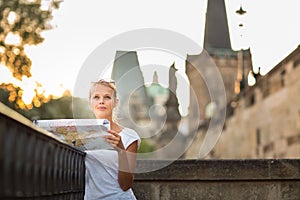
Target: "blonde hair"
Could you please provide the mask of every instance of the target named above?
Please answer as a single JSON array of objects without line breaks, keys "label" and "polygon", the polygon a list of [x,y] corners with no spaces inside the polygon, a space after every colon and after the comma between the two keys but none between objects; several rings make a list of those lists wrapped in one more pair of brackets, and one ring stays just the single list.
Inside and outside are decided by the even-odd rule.
[{"label": "blonde hair", "polygon": [[100,80],[96,82],[92,82],[92,84],[90,88],[89,95],[89,100],[91,100],[91,96],[94,91],[96,86],[99,85],[101,85],[106,86],[112,89],[113,89],[114,92],[113,93],[114,98],[117,99],[117,91],[115,83],[116,82],[112,80],[108,80],[100,79]]},{"label": "blonde hair", "polygon": [[[112,89],[113,89],[113,96],[116,102],[117,100],[118,102],[118,98],[116,85],[114,80],[110,80],[100,79],[100,80],[96,82],[92,82],[91,85],[89,93],[89,102],[91,102],[92,94],[95,90],[96,86],[101,85],[106,86]],[[116,106],[114,110],[113,108],[113,120],[116,121],[117,121],[117,108]]]}]

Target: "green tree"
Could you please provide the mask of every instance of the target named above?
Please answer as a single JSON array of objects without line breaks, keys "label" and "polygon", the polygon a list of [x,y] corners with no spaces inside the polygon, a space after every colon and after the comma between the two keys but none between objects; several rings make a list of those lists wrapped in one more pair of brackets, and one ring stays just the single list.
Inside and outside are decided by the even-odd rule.
[{"label": "green tree", "polygon": [[[59,8],[59,6],[62,0],[50,0],[52,1],[44,0],[0,0],[0,63],[8,67],[14,78],[21,80],[23,76],[30,77],[31,75],[30,71],[32,63],[24,51],[25,45],[36,45],[41,43],[44,39],[41,35],[42,31],[51,29],[50,21],[52,18],[52,11]],[[12,97],[16,94],[21,96],[23,94],[18,92],[19,87],[12,87],[17,89],[13,90],[9,84],[5,85],[11,88],[8,99],[15,99]]]},{"label": "green tree", "polygon": [[[54,0],[50,1],[49,6],[45,3],[49,1],[37,0],[0,0],[0,41],[1,63],[4,63],[10,70],[15,78],[21,80],[22,76],[31,77],[30,69],[31,65],[31,61],[26,55],[24,51],[25,45],[36,45],[43,42],[44,38],[41,36],[41,32],[52,28],[49,22],[52,18],[52,10],[58,8],[61,0]],[[9,36],[13,37],[18,41],[9,41]]]}]

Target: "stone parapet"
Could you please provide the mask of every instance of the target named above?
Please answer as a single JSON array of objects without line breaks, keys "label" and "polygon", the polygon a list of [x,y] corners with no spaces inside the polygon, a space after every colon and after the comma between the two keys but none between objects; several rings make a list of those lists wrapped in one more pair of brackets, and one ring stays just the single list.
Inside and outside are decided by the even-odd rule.
[{"label": "stone parapet", "polygon": [[[135,181],[133,189],[138,199],[146,200],[167,199],[226,199],[230,200],[235,199],[268,199],[272,200],[277,199],[300,199],[300,159],[248,159],[246,160],[178,160],[167,166],[159,170],[145,173],[137,173],[135,177]],[[154,169],[158,166],[164,166],[163,162],[170,162],[161,160],[153,161],[145,160],[143,161],[138,161],[137,165],[140,171],[144,167],[151,165]]]}]

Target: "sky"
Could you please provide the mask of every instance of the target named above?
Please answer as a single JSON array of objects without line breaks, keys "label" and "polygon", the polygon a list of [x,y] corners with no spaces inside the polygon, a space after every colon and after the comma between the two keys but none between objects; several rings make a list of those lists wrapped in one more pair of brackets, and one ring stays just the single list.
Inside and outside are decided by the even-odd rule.
[{"label": "sky", "polygon": [[[79,72],[85,60],[97,47],[117,35],[137,29],[146,28],[157,28],[170,30],[182,34],[202,47],[204,36],[204,28],[207,0],[154,0],[150,1],[132,0],[112,0],[108,1],[92,0],[65,0],[54,14],[54,18],[51,22],[54,28],[43,33],[45,40],[41,45],[26,47],[26,51],[32,62],[32,78],[23,81],[30,87],[33,80],[42,83],[48,93],[60,93],[64,88],[72,91]],[[250,47],[254,70],[261,68],[261,73],[265,74],[295,49],[300,43],[300,26],[298,25],[300,0],[225,0],[227,14],[232,47],[235,50],[246,49]],[[141,66],[149,64],[170,66],[175,61],[178,73],[184,76],[184,60],[161,54],[155,51],[151,52],[144,51],[139,54],[139,61]],[[248,12],[241,17],[234,12],[241,7]],[[167,78],[165,74],[159,74],[159,81],[166,83]],[[144,77],[146,81],[152,81],[152,73],[147,73]],[[183,97],[189,94],[183,93]],[[238,26],[242,23],[243,27]]]}]

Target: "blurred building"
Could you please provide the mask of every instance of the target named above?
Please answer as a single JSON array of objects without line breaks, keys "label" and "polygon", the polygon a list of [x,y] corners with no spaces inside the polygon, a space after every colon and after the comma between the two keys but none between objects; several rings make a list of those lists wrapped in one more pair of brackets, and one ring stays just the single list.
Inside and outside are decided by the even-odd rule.
[{"label": "blurred building", "polygon": [[160,84],[158,80],[158,75],[156,71],[155,71],[153,75],[153,79],[151,85],[150,85],[147,87],[146,88],[148,96],[151,98],[152,105],[157,105],[155,104],[161,105],[165,105],[166,101],[167,102],[169,94],[169,90]]},{"label": "blurred building", "polygon": [[[300,102],[300,46],[284,59],[269,72],[263,76],[259,73],[253,73],[252,66],[250,49],[246,50],[236,51],[231,50],[230,41],[228,38],[226,14],[223,0],[216,0],[212,1],[208,1],[204,47],[212,58],[221,73],[227,96],[225,125],[221,135],[213,149],[206,158],[238,158],[242,159],[249,158],[300,158]],[[205,83],[194,66],[206,67],[200,62],[201,54],[199,55],[188,56],[186,70],[188,76],[191,84],[191,89],[195,92],[200,110],[200,118],[207,122],[199,125],[198,132],[193,142],[185,154],[185,158],[199,158],[200,149],[203,144],[204,138],[207,133],[210,118],[213,112],[207,112],[218,105],[210,103],[210,96],[207,90]],[[252,86],[248,85],[247,75],[250,74],[256,79],[256,83]],[[210,35],[210,29],[214,34]],[[219,37],[215,34],[220,33]],[[214,35],[215,39],[211,39]]]},{"label": "blurred building", "polygon": [[[244,50],[234,51],[231,46],[226,10],[224,0],[209,0],[207,5],[205,29],[204,44],[203,43],[204,48],[198,55],[187,55],[186,64],[186,73],[190,83],[190,95],[191,93],[189,115],[191,120],[189,122],[190,136],[194,131],[198,131],[193,143],[189,148],[185,156],[188,158],[198,158],[199,150],[209,127],[217,130],[217,125],[209,124],[212,117],[217,118],[217,121],[224,120],[224,116],[221,116],[220,113],[225,111],[229,102],[237,99],[241,91],[247,87],[248,75],[252,70],[252,61],[250,49]],[[212,92],[221,99],[212,99]],[[200,124],[198,122],[200,118]]]},{"label": "blurred building", "polygon": [[155,71],[153,76],[153,80],[151,84],[151,85],[146,86],[146,90],[151,102],[151,106],[149,110],[149,114],[151,119],[151,129],[152,135],[156,136],[161,134],[161,131],[163,127],[166,120],[166,110],[165,106],[167,101],[168,101],[169,95],[169,89],[161,85],[158,80],[158,75],[156,71]]},{"label": "blurred building", "polygon": [[165,88],[159,84],[157,74],[155,71],[153,78],[153,82],[150,86],[146,86],[144,82],[144,77],[141,70],[136,52],[132,51],[127,52],[125,51],[117,51],[114,62],[111,78],[116,81],[117,89],[120,98],[119,103],[118,122],[123,125],[134,129],[139,132],[141,137],[156,141],[158,146],[165,144],[163,141],[170,141],[178,131],[178,122],[182,119],[178,109],[179,103],[176,95],[177,83],[177,79],[175,75],[177,70],[174,65],[170,66],[169,75],[169,88]]},{"label": "blurred building", "polygon": [[138,59],[136,51],[117,51],[114,62],[112,71],[111,78],[116,81],[117,90],[119,95],[119,104],[118,119],[119,123],[125,126],[129,127],[134,128],[138,131],[143,128],[143,123],[148,120],[148,112],[150,104],[149,98],[147,94],[144,82],[144,77],[140,68]]},{"label": "blurred building", "polygon": [[167,100],[164,105],[165,109],[165,118],[161,133],[157,139],[157,144],[159,148],[162,148],[168,146],[168,148],[165,148],[158,157],[166,159],[166,158],[170,159],[173,158],[173,159],[178,157],[177,152],[182,148],[181,152],[184,152],[184,137],[180,134],[178,129],[179,123],[181,119],[181,115],[178,108],[179,104],[176,92],[177,88],[177,79],[175,74],[177,70],[175,67],[175,64],[172,64],[169,69],[169,81],[168,96]]},{"label": "blurred building", "polygon": [[292,52],[269,72],[263,76],[255,74],[257,80],[255,85],[244,90],[237,101],[231,103],[231,107],[228,108],[228,115],[223,132],[216,147],[214,148],[213,157],[218,158],[300,158],[300,92],[300,46]]},{"label": "blurred building", "polygon": [[[300,91],[300,46],[263,77],[258,73],[253,73],[250,49],[234,51],[231,46],[224,0],[209,0],[207,7],[204,46],[204,50],[196,55],[187,55],[186,64],[186,73],[190,83],[191,93],[197,98],[191,98],[189,113],[189,116],[195,116],[200,122],[196,128],[189,121],[187,126],[190,131],[195,128],[197,133],[192,143],[184,155],[185,159],[199,158],[199,152],[209,128],[213,128],[210,122],[213,116],[218,115],[216,111],[226,109],[225,124],[221,136],[212,150],[206,158],[299,158],[300,154],[300,95],[298,91]],[[147,110],[154,121],[167,123],[158,123],[150,129],[143,129],[144,131],[148,130],[150,135],[155,131],[160,132],[153,138],[161,148],[170,143],[178,131],[178,123],[181,119],[178,110],[178,101],[176,95],[176,80],[175,76],[176,68],[171,65],[169,75],[169,90],[160,86],[157,81],[158,77],[154,73],[153,84],[145,89],[143,81],[143,76],[140,70],[136,54],[132,52],[126,56],[125,63],[117,57],[113,72],[113,78],[117,80],[125,77],[130,81],[138,81],[138,85],[122,84],[120,91],[127,90],[127,94],[122,94],[122,96],[130,94],[132,100],[125,102],[130,104],[128,109],[135,121],[148,123],[150,119],[146,117]],[[215,89],[224,88],[225,96],[224,102],[216,102],[212,100],[207,84],[201,73],[209,73],[209,78],[213,80],[217,74],[210,74],[210,68],[216,68],[222,79],[222,85],[215,84],[209,85]],[[185,146],[182,138],[174,142],[176,149]],[[252,75],[256,80],[256,84],[248,86],[248,75]],[[135,88],[141,88],[140,92],[133,94],[129,93]],[[195,104],[199,110],[190,106]],[[132,66],[126,69],[125,65]],[[122,56],[125,52],[119,52]]]},{"label": "blurred building", "polygon": [[[212,102],[207,86],[207,81],[206,83],[201,72],[206,72],[210,68],[217,67],[223,80],[223,83],[225,87],[226,99],[229,103],[231,100],[236,98],[240,91],[240,90],[244,88],[247,82],[248,73],[252,70],[252,62],[250,49],[238,51],[232,50],[229,33],[226,10],[224,0],[209,0],[207,5],[205,29],[204,44],[204,50],[198,55],[188,55],[186,62],[186,73],[189,79],[191,87],[191,93],[195,93],[196,97],[196,102],[199,106],[200,112],[200,119],[203,120],[211,116],[205,116],[205,110]],[[226,102],[219,102],[217,106],[226,106]],[[208,78],[213,79],[215,75],[214,74]],[[215,88],[222,87],[219,85],[214,85]],[[194,110],[190,110],[190,114],[193,115]],[[211,63],[208,59],[212,59]],[[191,105],[195,104],[191,101]],[[209,58],[205,55],[208,54]]]}]

